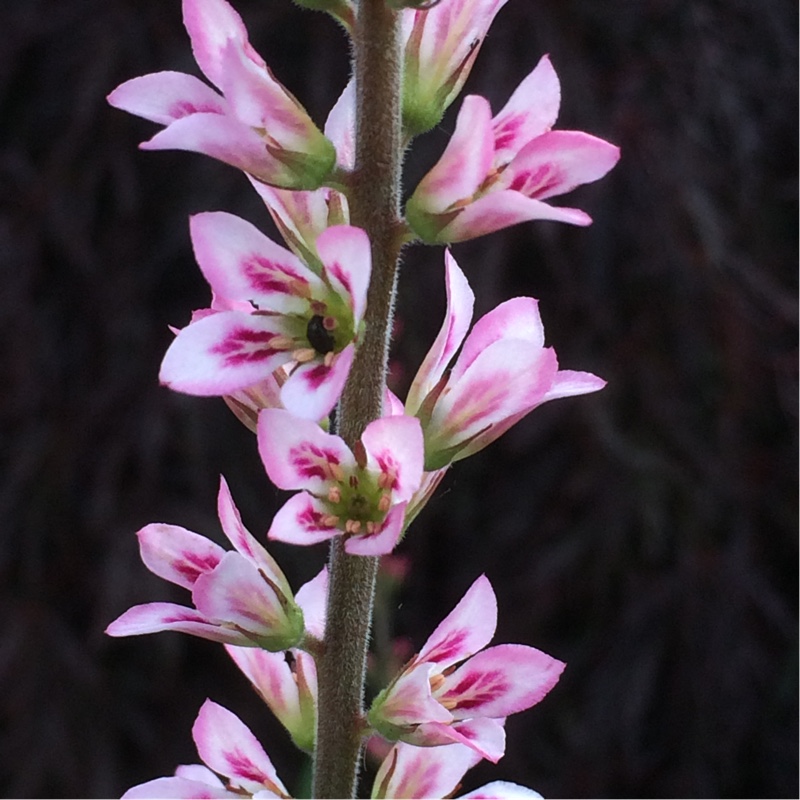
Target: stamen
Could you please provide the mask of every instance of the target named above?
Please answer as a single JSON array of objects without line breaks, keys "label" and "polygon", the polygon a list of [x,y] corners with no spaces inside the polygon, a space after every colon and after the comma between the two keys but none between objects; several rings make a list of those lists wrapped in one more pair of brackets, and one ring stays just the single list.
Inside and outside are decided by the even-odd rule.
[{"label": "stamen", "polygon": [[375,533],[377,529],[377,524],[373,521],[366,521],[366,530],[367,534],[371,535]]},{"label": "stamen", "polygon": [[391,495],[387,493],[383,493],[380,498],[377,505],[378,510],[382,513],[386,513],[391,506]]},{"label": "stamen", "polygon": [[431,689],[434,693],[438,688],[440,688],[445,681],[444,675],[437,673],[430,678],[429,681]]},{"label": "stamen", "polygon": [[361,521],[357,520],[348,519],[345,524],[345,532],[353,534],[358,534],[361,528]]},{"label": "stamen", "polygon": [[308,284],[303,281],[296,279],[291,279],[288,283],[289,291],[291,294],[306,299],[310,299],[310,288]]},{"label": "stamen", "polygon": [[321,522],[323,526],[331,528],[338,527],[339,521],[339,517],[335,515],[326,515],[321,518]]},{"label": "stamen", "polygon": [[331,474],[335,480],[341,483],[345,479],[345,474],[343,468],[339,464],[329,463],[329,469]]},{"label": "stamen", "polygon": [[269,347],[279,350],[291,350],[295,344],[293,339],[284,335],[276,335],[269,340]]},{"label": "stamen", "polygon": [[341,490],[339,486],[333,486],[329,488],[327,495],[329,501],[336,504],[340,503],[342,498],[341,494]]},{"label": "stamen", "polygon": [[311,361],[316,358],[317,352],[312,348],[298,348],[292,352],[292,358],[299,363],[306,363]]}]

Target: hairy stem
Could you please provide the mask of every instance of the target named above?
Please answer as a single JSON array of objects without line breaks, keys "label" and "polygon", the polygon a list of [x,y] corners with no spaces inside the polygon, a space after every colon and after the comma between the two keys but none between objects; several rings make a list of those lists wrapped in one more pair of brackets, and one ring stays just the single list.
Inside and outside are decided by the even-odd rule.
[{"label": "hairy stem", "polygon": [[[399,14],[388,7],[385,0],[360,0],[353,35],[353,66],[356,83],[356,164],[349,198],[352,224],[364,228],[372,244],[372,272],[365,319],[366,325],[339,407],[338,432],[352,448],[368,423],[381,416],[401,238],[399,214],[401,150],[401,54]],[[330,581],[324,651],[318,662],[319,698],[313,793],[314,798],[355,798],[361,754],[364,682],[378,559],[347,555],[339,537],[332,544],[329,563]]]}]

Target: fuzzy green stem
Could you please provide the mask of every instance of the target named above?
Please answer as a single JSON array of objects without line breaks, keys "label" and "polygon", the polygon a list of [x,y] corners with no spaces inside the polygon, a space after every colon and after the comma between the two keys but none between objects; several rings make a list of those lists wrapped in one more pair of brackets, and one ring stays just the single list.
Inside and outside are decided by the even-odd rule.
[{"label": "fuzzy green stem", "polygon": [[[353,66],[356,84],[356,160],[349,197],[351,223],[366,230],[372,245],[372,274],[368,294],[364,336],[357,350],[352,369],[339,406],[338,432],[352,448],[368,423],[381,416],[402,229],[399,214],[401,159],[401,50],[399,13],[387,7],[386,0],[360,0],[353,35]],[[364,682],[378,559],[347,555],[339,537],[332,544],[329,563],[330,578],[324,651],[318,662],[319,699],[313,792],[315,798],[355,798],[362,749]]]}]

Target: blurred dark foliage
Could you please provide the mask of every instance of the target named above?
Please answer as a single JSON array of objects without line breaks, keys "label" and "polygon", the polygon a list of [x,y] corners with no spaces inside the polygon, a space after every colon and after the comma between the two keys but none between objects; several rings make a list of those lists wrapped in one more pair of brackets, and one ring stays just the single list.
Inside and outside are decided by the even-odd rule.
[{"label": "blurred dark foliage", "polygon": [[[488,450],[456,466],[402,548],[414,564],[395,617],[396,632],[420,643],[479,573],[486,572],[500,595],[499,640],[534,644],[570,663],[561,683],[540,706],[509,721],[509,753],[497,767],[481,766],[466,777],[465,788],[502,776],[556,797],[797,797],[797,8],[786,0],[511,0],[496,21],[466,89],[489,96],[496,110],[544,52],[549,52],[564,85],[560,127],[587,130],[622,145],[623,161],[608,178],[563,200],[593,214],[591,229],[532,223],[453,249],[476,290],[479,314],[515,293],[539,297],[549,340],[564,367],[594,371],[610,382],[603,393],[544,406]],[[101,632],[109,621],[135,602],[187,598],[148,573],[140,563],[134,532],[148,521],[170,521],[219,538],[214,502],[219,473],[225,473],[249,527],[262,536],[282,496],[266,481],[250,435],[218,400],[175,396],[157,385],[158,364],[171,335],[208,296],[188,246],[187,214],[222,208],[274,230],[242,175],[193,153],[141,153],[135,147],[157,127],[109,108],[103,97],[125,78],[164,69],[196,72],[176,0],[3,0],[0,11],[0,314],[4,390],[0,395],[3,459],[0,489],[0,792],[7,797],[103,797],[196,760],[189,728],[207,695],[233,709],[258,733],[289,786],[295,786],[304,766],[218,646],[173,634],[112,641]],[[341,31],[323,15],[299,11],[286,0],[239,0],[252,41],[320,123],[348,78],[347,47]],[[414,248],[406,255],[399,304],[396,382],[402,389],[438,330],[444,305],[441,250]],[[438,130],[420,140],[407,166],[411,187],[444,147],[457,103]],[[297,584],[318,570],[326,552],[273,548]]]}]

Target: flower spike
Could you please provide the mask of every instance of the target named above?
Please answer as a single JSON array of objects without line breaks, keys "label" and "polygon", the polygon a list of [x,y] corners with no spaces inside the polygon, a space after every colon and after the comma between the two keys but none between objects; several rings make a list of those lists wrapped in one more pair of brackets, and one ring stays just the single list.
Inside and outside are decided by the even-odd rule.
[{"label": "flower spike", "polygon": [[236,167],[268,184],[295,189],[316,189],[324,183],[335,166],[336,154],[334,146],[318,129],[298,101],[276,80],[263,60],[250,45],[246,29],[240,15],[224,0],[183,0],[183,17],[197,64],[211,83],[220,90],[220,94],[194,76],[175,72],[159,72],[132,79],[119,86],[107,97],[110,105],[167,126],[140,147],[151,150],[178,149],[203,153]]}]

